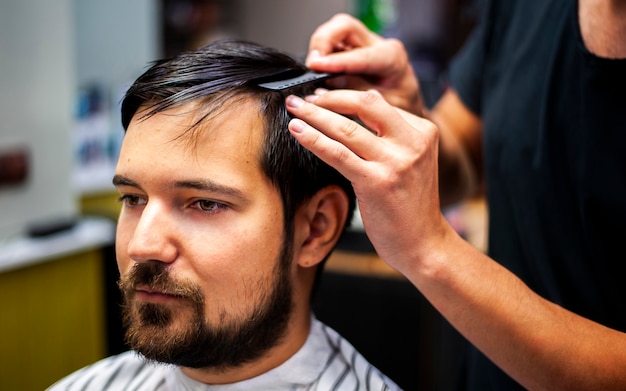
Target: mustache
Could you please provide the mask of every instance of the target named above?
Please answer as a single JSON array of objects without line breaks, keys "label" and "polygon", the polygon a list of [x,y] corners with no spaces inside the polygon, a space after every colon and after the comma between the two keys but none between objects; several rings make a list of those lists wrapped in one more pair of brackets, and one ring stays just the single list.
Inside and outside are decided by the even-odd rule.
[{"label": "mustache", "polygon": [[165,294],[188,299],[196,303],[203,303],[203,296],[199,287],[188,281],[178,281],[171,277],[166,265],[158,262],[148,262],[135,264],[129,272],[121,276],[118,282],[119,287],[125,295],[132,296],[135,291],[139,286],[146,287],[150,290]]}]

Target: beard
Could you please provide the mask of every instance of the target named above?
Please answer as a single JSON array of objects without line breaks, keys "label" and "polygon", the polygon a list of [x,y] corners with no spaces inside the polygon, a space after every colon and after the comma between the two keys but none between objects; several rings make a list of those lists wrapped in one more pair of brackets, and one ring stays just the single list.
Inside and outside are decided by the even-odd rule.
[{"label": "beard", "polygon": [[[291,279],[289,273],[292,256],[292,248],[286,239],[276,264],[270,287],[260,285],[255,291],[267,291],[261,298],[259,303],[237,320],[224,309],[220,309],[218,322],[209,323],[205,317],[206,299],[198,286],[188,281],[175,281],[169,276],[166,264],[156,261],[136,264],[128,274],[120,279],[119,285],[123,295],[122,315],[126,332],[126,340],[130,347],[150,360],[192,368],[208,368],[222,370],[239,366],[258,359],[281,341],[285,334],[293,308]],[[151,303],[138,303],[134,300],[135,288],[143,284],[154,290],[176,296],[179,304],[175,306]]]}]

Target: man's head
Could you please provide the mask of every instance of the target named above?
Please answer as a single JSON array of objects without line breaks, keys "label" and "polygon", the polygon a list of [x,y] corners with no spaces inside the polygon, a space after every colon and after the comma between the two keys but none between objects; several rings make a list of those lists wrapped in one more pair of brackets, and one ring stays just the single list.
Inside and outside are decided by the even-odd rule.
[{"label": "man's head", "polygon": [[[221,42],[157,63],[142,75],[128,91],[122,104],[122,122],[127,131],[122,147],[114,181],[124,200],[118,226],[117,253],[125,302],[125,319],[130,345],[149,358],[192,368],[208,368],[224,373],[230,369],[265,360],[268,370],[282,354],[267,354],[277,349],[285,354],[304,340],[309,314],[309,301],[316,268],[334,247],[353,210],[354,194],[349,182],[298,144],[287,132],[289,117],[284,106],[284,93],[258,88],[258,81],[306,72],[304,66],[288,56],[267,48],[240,42]],[[311,87],[290,89],[289,93],[308,94]]]}]

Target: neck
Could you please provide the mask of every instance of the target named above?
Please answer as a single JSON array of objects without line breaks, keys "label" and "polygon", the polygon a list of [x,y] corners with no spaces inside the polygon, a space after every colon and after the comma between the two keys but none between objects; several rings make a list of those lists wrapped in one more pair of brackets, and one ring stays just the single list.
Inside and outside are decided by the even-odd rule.
[{"label": "neck", "polygon": [[622,59],[626,58],[626,0],[579,0],[579,9],[578,14],[581,33],[585,45],[589,51],[600,57],[615,59]]}]

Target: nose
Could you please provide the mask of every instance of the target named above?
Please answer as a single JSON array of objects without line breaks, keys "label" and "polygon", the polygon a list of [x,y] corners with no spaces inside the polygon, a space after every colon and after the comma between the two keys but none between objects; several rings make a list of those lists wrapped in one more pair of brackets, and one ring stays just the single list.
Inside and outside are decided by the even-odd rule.
[{"label": "nose", "polygon": [[174,261],[178,254],[176,243],[175,227],[171,218],[171,213],[161,204],[157,201],[149,201],[145,206],[130,238],[127,249],[129,258],[138,263],[142,262],[157,261],[166,263],[170,263]]}]

